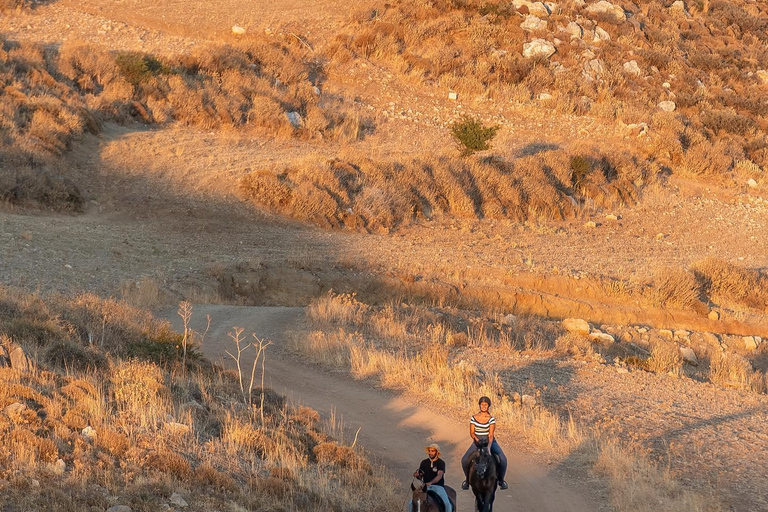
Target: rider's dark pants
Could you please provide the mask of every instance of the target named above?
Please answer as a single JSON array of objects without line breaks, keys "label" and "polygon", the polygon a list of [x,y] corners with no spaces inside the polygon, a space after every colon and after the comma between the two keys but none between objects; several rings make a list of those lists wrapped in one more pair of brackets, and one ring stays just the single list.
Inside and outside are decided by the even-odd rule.
[{"label": "rider's dark pants", "polygon": [[[491,453],[498,456],[499,462],[497,479],[503,482],[507,468],[507,459],[505,455],[495,439],[491,445]],[[475,443],[472,444],[463,456],[461,462],[462,467],[467,481],[469,480],[469,468],[470,456],[479,449]]]}]

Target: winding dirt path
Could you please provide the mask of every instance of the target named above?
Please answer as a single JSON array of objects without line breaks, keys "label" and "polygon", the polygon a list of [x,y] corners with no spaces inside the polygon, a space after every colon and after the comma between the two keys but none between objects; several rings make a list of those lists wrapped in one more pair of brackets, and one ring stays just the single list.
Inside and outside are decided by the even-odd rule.
[{"label": "winding dirt path", "polygon": [[[337,418],[342,418],[345,430],[353,435],[359,430],[358,442],[376,460],[391,470],[403,485],[403,501],[407,499],[406,489],[411,481],[411,474],[424,456],[423,446],[432,441],[440,443],[448,469],[445,483],[458,489],[462,480],[460,459],[467,445],[467,425],[411,401],[407,397],[373,387],[365,383],[306,364],[288,352],[286,343],[290,333],[304,326],[304,309],[293,307],[245,307],[217,306],[195,306],[192,328],[201,332],[205,329],[206,315],[211,316],[211,326],[203,347],[204,354],[213,361],[235,369],[234,361],[224,351],[232,351],[233,345],[227,334],[234,326],[243,327],[248,335],[252,332],[275,343],[268,350],[266,362],[266,384],[298,403],[307,405],[319,411],[326,419],[333,412]],[[564,482],[545,465],[539,464],[526,454],[517,452],[513,440],[501,438],[509,459],[508,480],[511,488],[497,493],[495,510],[522,512],[592,512],[609,509],[605,503],[586,495],[585,486],[577,482]],[[472,493],[459,491],[459,511],[473,510]],[[178,328],[179,320],[171,310],[165,314]],[[252,358],[243,362],[244,368],[251,368]]]}]

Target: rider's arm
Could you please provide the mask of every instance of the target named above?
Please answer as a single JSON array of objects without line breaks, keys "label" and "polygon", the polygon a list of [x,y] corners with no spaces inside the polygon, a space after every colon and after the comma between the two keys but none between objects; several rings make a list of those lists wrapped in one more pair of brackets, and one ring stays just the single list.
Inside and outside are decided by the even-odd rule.
[{"label": "rider's arm", "polygon": [[431,485],[435,484],[440,481],[443,477],[444,473],[442,470],[438,470],[436,476],[432,481],[424,483],[427,485]]},{"label": "rider's arm", "polygon": [[492,423],[490,426],[488,440],[489,445],[491,445],[492,444],[494,440],[495,424]]},{"label": "rider's arm", "polygon": [[474,442],[478,442],[479,440],[475,433],[475,428],[474,424],[470,423],[470,435]]}]

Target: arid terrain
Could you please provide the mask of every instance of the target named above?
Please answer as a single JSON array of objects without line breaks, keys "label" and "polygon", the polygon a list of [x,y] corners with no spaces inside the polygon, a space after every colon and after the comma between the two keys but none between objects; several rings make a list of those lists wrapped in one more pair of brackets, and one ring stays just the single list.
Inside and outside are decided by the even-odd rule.
[{"label": "arid terrain", "polygon": [[[197,349],[233,371],[231,328],[275,342],[267,351],[266,372],[275,391],[318,410],[332,424],[331,409],[346,419],[347,429],[327,428],[347,441],[361,427],[358,447],[399,480],[368,482],[387,489],[387,500],[406,501],[409,472],[427,439],[447,444],[451,485],[457,486],[467,418],[480,392],[493,394],[504,447],[516,464],[496,510],[768,511],[768,421],[768,139],[768,52],[768,10],[755,2],[628,3],[564,2],[560,5],[531,2],[426,1],[422,2],[257,1],[151,2],[146,0],[0,1],[1,129],[0,283],[6,294],[31,293],[42,301],[66,301],[87,294],[116,299],[179,324],[178,302],[191,302],[194,330],[204,332],[207,313],[213,327]],[[94,350],[94,335],[54,307],[0,307],[7,320],[32,311]],[[453,128],[470,119],[497,128],[488,150],[462,155]],[[46,339],[9,321],[0,323],[0,335],[47,362]],[[315,484],[305,464],[325,461],[312,447],[289,462],[261,453],[265,465],[289,467],[304,490]],[[352,504],[310,490],[292,495],[287,507],[344,509]],[[0,455],[2,489],[20,489],[23,463]],[[267,504],[236,493],[237,506],[280,510],[280,492]],[[204,449],[188,441],[183,451],[195,475]],[[524,57],[535,41],[553,44],[549,56]],[[188,471],[163,479],[166,499]],[[231,444],[212,449],[211,465],[221,464]],[[150,510],[153,505],[134,490],[133,510]],[[87,323],[102,322],[101,338],[113,318],[104,310]],[[13,391],[0,393],[0,412],[15,401]],[[180,367],[164,361],[164,371],[180,382]],[[209,417],[197,440],[216,435]],[[117,500],[102,498],[92,506],[104,511]],[[31,505],[0,501],[3,512]],[[334,396],[316,394],[316,386],[334,387]],[[301,379],[287,378],[290,368],[304,368]],[[65,465],[81,455],[61,449]],[[52,393],[54,378],[35,381]],[[460,509],[470,509],[468,493],[461,494]],[[117,497],[121,486],[100,482]],[[130,481],[131,468],[114,481]],[[214,411],[213,390],[204,405]],[[366,406],[381,414],[366,419]]]}]

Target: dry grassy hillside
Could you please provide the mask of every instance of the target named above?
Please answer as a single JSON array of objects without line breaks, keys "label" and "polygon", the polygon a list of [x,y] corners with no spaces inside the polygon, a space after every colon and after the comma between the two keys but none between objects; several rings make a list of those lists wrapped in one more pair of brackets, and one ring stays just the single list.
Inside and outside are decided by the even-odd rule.
[{"label": "dry grassy hillside", "polygon": [[[184,358],[184,338],[148,313],[111,300],[88,296],[45,300],[3,287],[0,291],[0,433],[5,442],[0,450],[0,510],[9,511],[42,509],[60,511],[104,510],[119,504],[138,512],[171,506],[191,510],[350,510],[391,510],[400,504],[392,483],[359,452],[333,439],[335,425],[323,425],[316,410],[292,406],[268,389],[238,385],[238,375],[213,366],[199,357],[200,334],[191,339]],[[15,357],[5,357],[21,346],[32,360]]]}]

